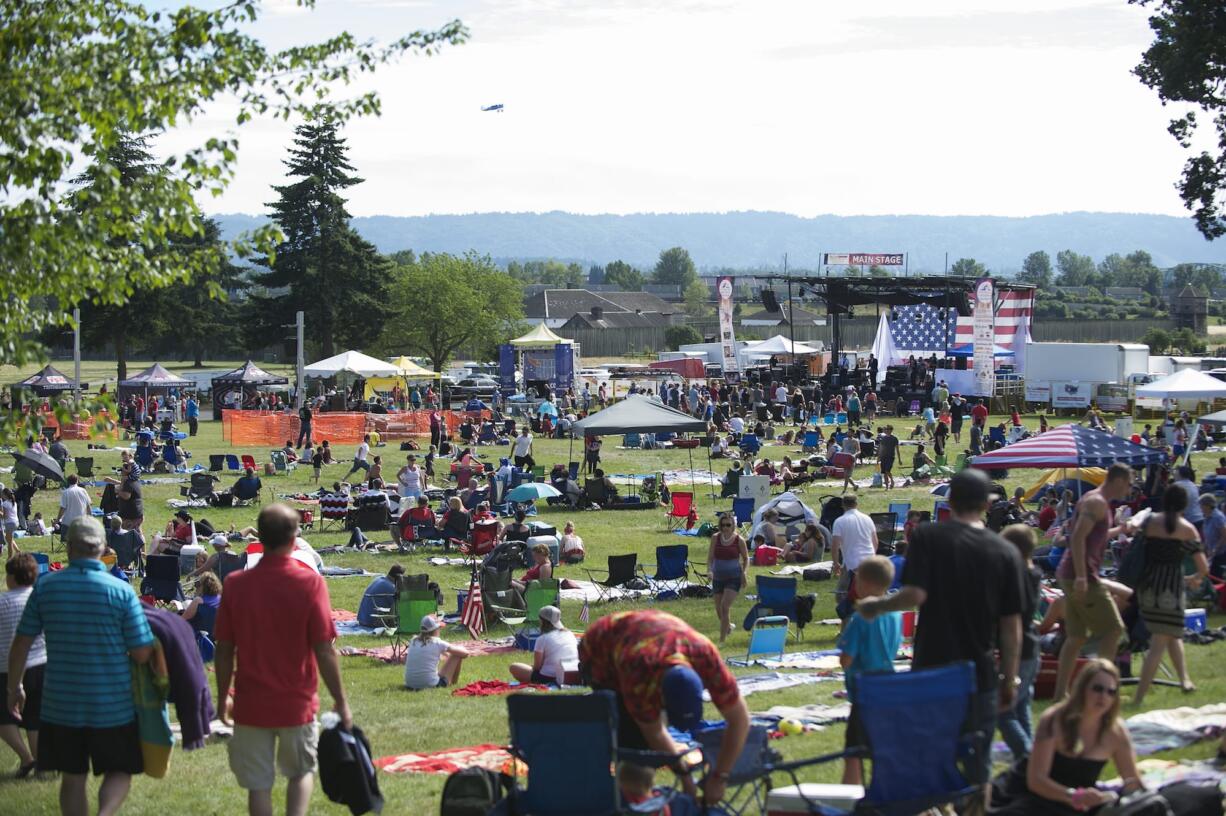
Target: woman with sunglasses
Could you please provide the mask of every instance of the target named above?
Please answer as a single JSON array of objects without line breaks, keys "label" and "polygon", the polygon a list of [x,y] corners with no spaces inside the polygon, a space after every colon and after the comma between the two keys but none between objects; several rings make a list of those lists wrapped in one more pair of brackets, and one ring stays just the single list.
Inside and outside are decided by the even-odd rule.
[{"label": "woman with sunglasses", "polygon": [[1065,816],[1093,811],[1116,800],[1117,794],[1097,789],[1095,785],[1107,761],[1112,761],[1125,781],[1124,792],[1129,793],[1141,787],[1136,764],[1136,755],[1127,729],[1119,717],[1120,674],[1113,662],[1096,658],[1087,663],[1074,681],[1072,692],[1067,699],[1048,708],[1039,720],[1026,774],[1027,792],[996,813],[1011,816]]},{"label": "woman with sunglasses", "polygon": [[744,538],[737,532],[735,521],[730,513],[720,518],[718,530],[711,538],[707,561],[712,583],[714,604],[720,627],[719,640],[722,644],[734,628],[730,618],[730,609],[745,581],[748,559],[748,549]]}]

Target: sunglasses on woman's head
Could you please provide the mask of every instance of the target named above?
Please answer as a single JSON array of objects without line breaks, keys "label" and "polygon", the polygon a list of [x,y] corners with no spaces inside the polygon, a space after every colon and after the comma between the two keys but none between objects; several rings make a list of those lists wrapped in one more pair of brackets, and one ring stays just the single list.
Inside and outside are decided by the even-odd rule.
[{"label": "sunglasses on woman's head", "polygon": [[1114,697],[1118,695],[1118,688],[1105,686],[1101,684],[1094,684],[1090,686],[1090,690],[1095,693],[1101,694],[1105,694],[1111,697]]}]

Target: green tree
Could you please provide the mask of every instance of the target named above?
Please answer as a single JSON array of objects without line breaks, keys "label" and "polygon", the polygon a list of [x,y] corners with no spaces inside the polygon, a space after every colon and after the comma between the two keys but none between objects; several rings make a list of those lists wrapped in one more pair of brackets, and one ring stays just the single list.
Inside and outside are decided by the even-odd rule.
[{"label": "green tree", "polygon": [[1142,250],[1137,250],[1125,257],[1118,276],[1119,285],[1126,286],[1138,287],[1151,295],[1160,295],[1162,287],[1162,273],[1155,265],[1149,253]]},{"label": "green tree", "polygon": [[604,269],[604,283],[611,285],[615,285],[622,291],[641,291],[646,279],[640,271],[621,260],[617,260],[608,264]]},{"label": "green tree", "polygon": [[669,326],[665,331],[665,340],[670,350],[677,350],[681,345],[701,343],[703,339],[701,333],[693,326],[686,324]]},{"label": "green tree", "polygon": [[1172,281],[1177,292],[1189,284],[1204,292],[1212,292],[1222,285],[1222,270],[1220,266],[1209,264],[1179,264],[1172,269]]},{"label": "green tree", "polygon": [[1063,250],[1057,253],[1056,266],[1059,273],[1057,284],[1061,286],[1086,286],[1093,285],[1097,274],[1094,262],[1089,256],[1079,254],[1071,250]]},{"label": "green tree", "polygon": [[1206,344],[1204,340],[1199,337],[1189,328],[1184,327],[1171,332],[1170,341],[1172,346],[1185,354],[1202,354],[1206,349]]},{"label": "green tree", "polygon": [[710,294],[707,284],[696,278],[683,289],[683,302],[686,313],[692,317],[699,318],[707,316],[711,313],[712,309],[709,302]]},{"label": "green tree", "polygon": [[346,159],[347,148],[335,120],[320,117],[298,126],[287,164],[289,177],[299,179],[291,184],[274,187],[281,197],[270,205],[284,238],[273,253],[258,262],[268,270],[255,276],[255,282],[266,289],[281,292],[252,298],[260,319],[253,322],[262,338],[269,326],[293,323],[297,310],[305,311],[310,338],[318,341],[324,358],[337,353],[339,346],[362,346],[374,340],[389,313],[386,306],[391,263],[352,228],[342,191],[362,182]]},{"label": "green tree", "polygon": [[1018,276],[1019,281],[1030,283],[1042,288],[1050,287],[1052,280],[1052,268],[1050,256],[1047,252],[1039,250],[1031,253],[1023,260],[1022,269]]},{"label": "green tree", "polygon": [[461,257],[445,254],[424,253],[414,265],[396,267],[392,298],[393,319],[384,324],[380,344],[387,352],[421,354],[429,359],[435,371],[442,371],[451,357],[459,350],[482,344],[495,344],[509,339],[523,316],[521,284],[498,269],[489,258],[471,252]]},{"label": "green tree", "polygon": [[871,265],[868,271],[869,276],[876,278],[887,278],[893,275],[886,269],[878,265]]},{"label": "green tree", "polygon": [[845,276],[850,277],[861,277],[863,274],[862,268],[857,265],[849,265],[845,271]]},{"label": "green tree", "polygon": [[1172,343],[1171,334],[1160,328],[1153,327],[1147,330],[1141,339],[1141,342],[1149,347],[1151,354],[1162,354],[1170,348]]},{"label": "green tree", "polygon": [[1124,257],[1117,253],[1113,253],[1108,255],[1097,265],[1096,282],[1103,287],[1114,286],[1129,286],[1133,284],[1123,282],[1128,279],[1127,267]]},{"label": "green tree", "polygon": [[[1188,158],[1177,186],[1185,205],[1192,213],[1198,230],[1209,240],[1226,235],[1226,223],[1220,198],[1226,183],[1226,96],[1221,92],[1226,83],[1226,50],[1222,46],[1226,32],[1226,12],[1220,0],[1128,0],[1140,6],[1155,6],[1155,13],[1148,19],[1155,38],[1134,72],[1145,85],[1156,91],[1163,104],[1172,103],[1183,113],[1170,122],[1168,130],[1184,150],[1195,150],[1194,143],[1215,144],[1215,152],[1204,150]],[[1211,121],[1215,133],[1208,137],[1197,133],[1202,123],[1196,111],[1187,108],[1199,108]]]},{"label": "green tree", "polygon": [[[467,31],[456,21],[434,32],[415,32],[378,48],[339,31],[323,42],[272,52],[249,32],[261,9],[254,0],[235,0],[204,10],[187,4],[167,13],[130,0],[65,0],[55,3],[0,0],[4,70],[0,82],[0,133],[4,133],[0,169],[0,268],[0,302],[5,304],[5,319],[0,322],[0,363],[21,363],[43,353],[35,338],[45,327],[70,323],[72,307],[87,298],[100,305],[121,305],[134,294],[195,277],[219,260],[210,252],[184,259],[180,254],[148,251],[166,244],[168,236],[198,234],[202,226],[195,195],[219,195],[231,180],[237,155],[237,135],[222,137],[204,133],[192,147],[168,156],[167,170],[137,188],[125,185],[106,159],[126,134],[158,132],[191,123],[221,98],[232,102],[237,127],[259,114],[284,118],[327,105],[338,118],[379,111],[379,99],[373,92],[337,100],[330,91],[409,51],[427,52],[466,39]],[[79,211],[64,190],[79,156],[104,165],[90,191],[90,206]],[[239,254],[274,244],[275,229],[265,229],[230,247]]]},{"label": "green tree", "polygon": [[661,252],[653,273],[652,281],[657,284],[674,285],[679,286],[684,294],[691,284],[698,280],[697,270],[687,250],[680,247],[674,247]]},{"label": "green tree", "polygon": [[985,265],[972,258],[963,258],[954,262],[949,271],[951,276],[978,278],[986,275],[988,271]]},{"label": "green tree", "polygon": [[201,234],[187,238],[171,250],[182,254],[215,253],[220,256],[215,264],[202,264],[208,270],[206,274],[167,288],[164,293],[171,328],[157,341],[159,346],[190,355],[195,368],[203,367],[204,357],[243,348],[240,328],[242,324],[240,305],[232,298],[243,293],[249,286],[243,275],[243,269],[232,262],[225,244],[220,238],[220,227],[214,219],[206,219]]}]

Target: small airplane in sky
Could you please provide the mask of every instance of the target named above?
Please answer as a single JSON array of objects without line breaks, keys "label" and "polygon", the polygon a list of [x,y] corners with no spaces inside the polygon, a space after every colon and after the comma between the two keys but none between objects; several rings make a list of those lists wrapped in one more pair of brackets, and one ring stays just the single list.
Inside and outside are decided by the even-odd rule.
[{"label": "small airplane in sky", "polygon": [[504,104],[500,103],[481,107],[481,111],[486,112],[491,112],[491,111],[500,113],[504,111]]}]

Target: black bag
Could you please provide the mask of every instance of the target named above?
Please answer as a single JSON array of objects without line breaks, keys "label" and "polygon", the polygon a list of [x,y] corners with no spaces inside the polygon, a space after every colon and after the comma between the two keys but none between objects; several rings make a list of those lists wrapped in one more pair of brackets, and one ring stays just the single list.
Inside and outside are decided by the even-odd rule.
[{"label": "black bag", "polygon": [[219,508],[224,508],[233,507],[234,498],[231,492],[228,490],[217,493],[214,493],[208,500],[211,506]]},{"label": "black bag", "polygon": [[829,580],[832,576],[831,571],[827,569],[815,567],[804,570],[802,574],[802,579],[806,581],[820,581]]},{"label": "black bag", "polygon": [[1117,804],[1105,806],[1097,812],[1097,816],[1175,816],[1170,805],[1163,795],[1155,791],[1138,791],[1121,798]]},{"label": "black bag", "polygon": [[372,811],[381,812],[384,802],[378,786],[376,771],[371,759],[369,742],[359,727],[355,726],[347,733],[337,727],[323,729],[318,742],[318,757],[320,782],[325,794],[331,801],[346,805],[355,816]]},{"label": "black bag", "polygon": [[714,595],[711,587],[697,584],[689,584],[681,589],[679,594],[685,598],[710,598]]},{"label": "black bag", "polygon": [[1140,583],[1144,574],[1146,541],[1144,532],[1138,532],[1132,539],[1127,550],[1120,562],[1117,572],[1117,580],[1135,590]]},{"label": "black bag", "polygon": [[1172,783],[1159,789],[1161,796],[1168,801],[1173,812],[1179,816],[1223,816],[1223,806],[1218,784],[1214,782],[1181,781]]},{"label": "black bag", "polygon": [[469,767],[454,772],[447,778],[441,797],[440,816],[486,816],[503,797],[509,786],[509,781],[504,775],[479,767]]}]

